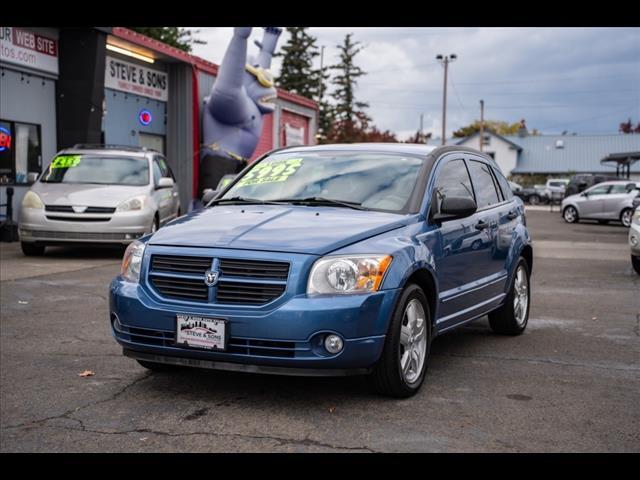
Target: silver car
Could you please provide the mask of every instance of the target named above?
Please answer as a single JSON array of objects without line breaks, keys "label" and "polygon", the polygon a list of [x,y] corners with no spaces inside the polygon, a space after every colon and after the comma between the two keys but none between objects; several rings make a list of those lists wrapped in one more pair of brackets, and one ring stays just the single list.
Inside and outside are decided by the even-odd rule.
[{"label": "silver car", "polygon": [[172,172],[162,154],[148,149],[133,147],[87,147],[78,146],[58,152],[44,172],[33,184],[23,199],[19,224],[19,234],[24,255],[43,255],[46,245],[77,243],[127,244],[147,233],[153,232],[166,223],[180,215],[179,192]]},{"label": "silver car", "polygon": [[632,265],[636,273],[640,274],[640,205],[635,210],[632,218],[632,222],[629,233],[629,243],[631,251],[631,257]]},{"label": "silver car", "polygon": [[601,223],[606,223],[612,220],[621,221],[624,226],[630,227],[634,209],[632,205],[640,187],[640,182],[624,181],[612,181],[600,183],[585,190],[581,193],[568,196],[562,202],[561,209],[564,220],[569,223],[575,223],[582,219],[592,219],[597,220]]}]

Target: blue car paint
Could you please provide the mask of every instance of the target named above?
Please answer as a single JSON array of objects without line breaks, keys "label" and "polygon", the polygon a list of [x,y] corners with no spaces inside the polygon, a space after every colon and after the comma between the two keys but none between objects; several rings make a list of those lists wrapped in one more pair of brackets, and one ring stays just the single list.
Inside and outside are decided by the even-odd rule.
[{"label": "blue car paint", "polygon": [[[468,217],[436,225],[427,220],[432,190],[440,167],[449,156],[445,153],[434,161],[419,212],[405,215],[330,207],[314,207],[295,205],[224,205],[194,212],[173,222],[142,241],[147,243],[139,284],[132,284],[119,276],[112,281],[110,288],[110,307],[112,323],[117,316],[116,325],[158,332],[170,340],[175,333],[175,314],[182,313],[228,319],[231,335],[241,341],[262,340],[290,342],[296,354],[290,358],[274,357],[267,354],[251,355],[196,350],[173,346],[169,340],[160,345],[132,341],[131,336],[113,331],[115,339],[126,349],[160,355],[213,360],[234,363],[302,368],[351,369],[373,367],[380,357],[391,316],[402,289],[414,274],[421,271],[432,277],[435,302],[431,312],[434,336],[475,319],[502,305],[511,284],[517,260],[531,243],[524,221],[524,205],[517,197]],[[276,300],[261,306],[210,305],[182,300],[168,300],[158,295],[146,280],[152,253],[286,261],[291,265],[285,293]],[[306,294],[308,276],[314,262],[325,255],[382,254],[394,256],[379,291],[372,294],[312,296]],[[452,248],[459,231],[480,220],[491,222],[490,237],[482,241],[477,251]],[[345,347],[338,355],[330,355],[322,349],[321,339],[328,332],[339,334],[345,341]],[[518,213],[515,218],[507,218],[512,211]]]}]

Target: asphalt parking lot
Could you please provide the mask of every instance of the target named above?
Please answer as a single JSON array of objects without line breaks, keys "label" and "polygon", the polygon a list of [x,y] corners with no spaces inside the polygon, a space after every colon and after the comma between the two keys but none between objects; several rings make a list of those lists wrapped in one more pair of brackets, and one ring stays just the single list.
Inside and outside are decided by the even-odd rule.
[{"label": "asphalt parking lot", "polygon": [[[1,244],[0,283],[0,452],[246,452],[396,452],[400,451],[543,452],[640,452],[640,277],[631,270],[626,228],[619,225],[565,224],[558,213],[550,213],[543,208],[526,213],[534,241],[531,315],[526,333],[516,338],[492,335],[485,317],[435,340],[425,386],[415,397],[405,400],[387,399],[370,394],[361,378],[303,378],[189,370],[176,373],[151,373],[122,355],[108,328],[107,284],[118,271],[122,250],[53,249],[43,258],[23,258],[18,244]],[[84,370],[95,372],[95,376],[79,377]]]}]

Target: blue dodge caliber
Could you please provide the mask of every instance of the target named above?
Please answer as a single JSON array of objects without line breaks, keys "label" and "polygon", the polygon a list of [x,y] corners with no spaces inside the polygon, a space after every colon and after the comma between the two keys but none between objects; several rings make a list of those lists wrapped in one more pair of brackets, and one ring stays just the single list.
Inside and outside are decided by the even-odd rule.
[{"label": "blue dodge caliber", "polygon": [[350,144],[287,148],[271,152],[248,167],[206,206],[129,245],[124,256],[121,272],[110,284],[110,320],[114,336],[126,354],[148,369],[159,370],[183,366],[290,375],[367,375],[378,392],[397,397],[414,395],[424,381],[431,342],[436,336],[487,314],[492,329],[499,334],[515,335],[523,333],[528,321],[533,253],[521,199],[513,197],[507,181],[492,159],[472,149],[404,144]]}]

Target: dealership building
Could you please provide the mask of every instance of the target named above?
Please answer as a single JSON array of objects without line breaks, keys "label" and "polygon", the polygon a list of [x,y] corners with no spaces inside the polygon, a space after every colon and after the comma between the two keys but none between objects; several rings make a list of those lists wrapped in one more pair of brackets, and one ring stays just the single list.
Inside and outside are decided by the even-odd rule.
[{"label": "dealership building", "polygon": [[[217,76],[218,65],[122,27],[77,29],[0,27],[0,204],[6,204],[8,187],[13,187],[13,218],[18,219],[20,201],[28,189],[27,174],[33,172],[41,173],[58,150],[80,143],[100,143],[148,147],[163,152],[177,179],[184,211],[198,191],[199,158],[201,147],[201,112]],[[275,147],[315,143],[318,118],[318,103],[278,88],[275,112],[266,116],[261,137],[252,160]],[[6,212],[0,208],[0,218]]]}]

